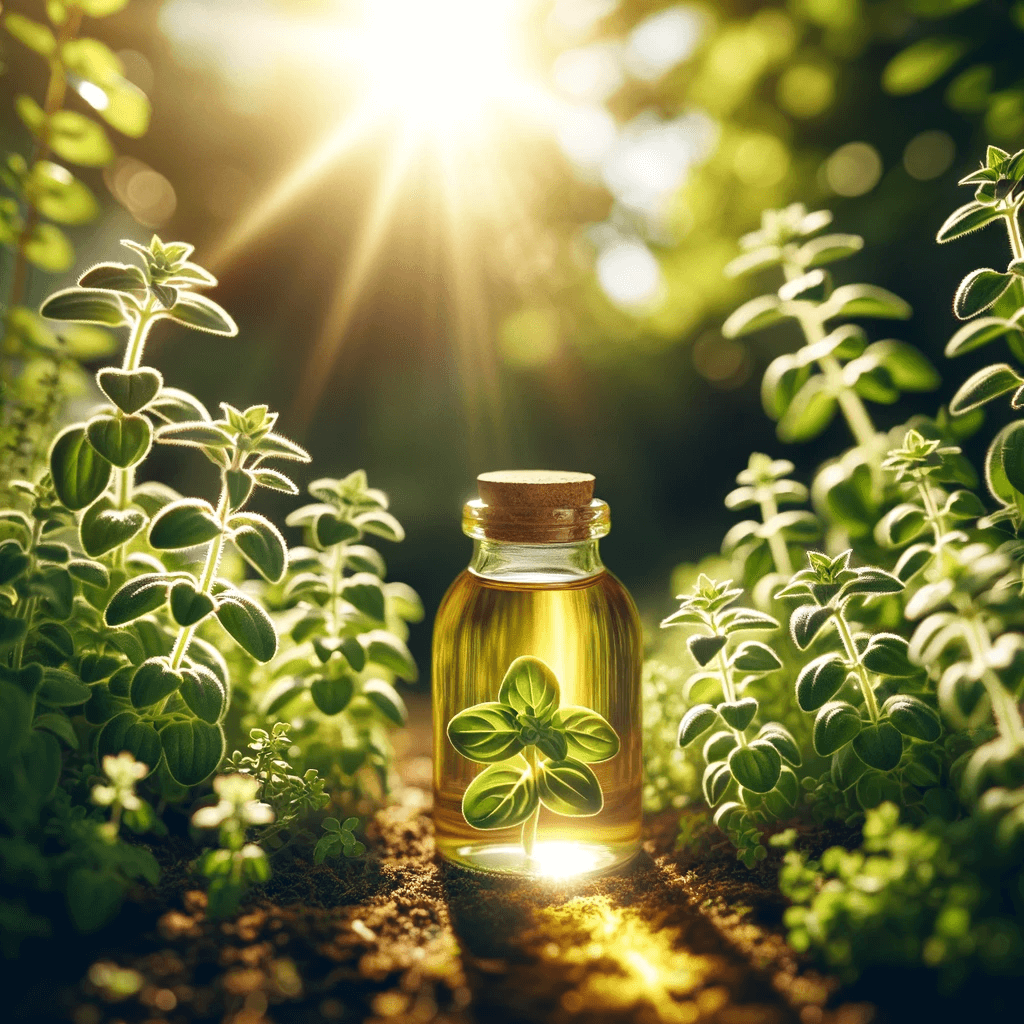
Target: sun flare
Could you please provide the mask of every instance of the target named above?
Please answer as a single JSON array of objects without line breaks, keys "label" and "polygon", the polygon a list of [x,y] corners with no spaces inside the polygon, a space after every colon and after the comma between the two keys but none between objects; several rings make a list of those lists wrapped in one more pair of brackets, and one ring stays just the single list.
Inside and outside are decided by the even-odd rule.
[{"label": "sun flare", "polygon": [[436,0],[430,4],[420,0],[367,0],[349,38],[367,90],[367,102],[379,111],[397,116],[410,130],[424,135],[467,136],[480,126],[481,119],[506,104],[515,103],[525,83],[521,20],[525,9],[522,0]]}]

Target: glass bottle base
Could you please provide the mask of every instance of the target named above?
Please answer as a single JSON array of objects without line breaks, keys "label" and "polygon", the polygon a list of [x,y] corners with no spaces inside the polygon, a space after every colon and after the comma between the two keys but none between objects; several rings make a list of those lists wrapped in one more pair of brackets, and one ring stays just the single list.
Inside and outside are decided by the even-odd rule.
[{"label": "glass bottle base", "polygon": [[611,873],[628,865],[639,853],[639,844],[613,845],[562,840],[562,841],[537,841],[532,857],[528,857],[521,844],[495,843],[484,841],[470,843],[450,842],[439,842],[439,853],[448,861],[477,872],[553,880],[588,879]]}]

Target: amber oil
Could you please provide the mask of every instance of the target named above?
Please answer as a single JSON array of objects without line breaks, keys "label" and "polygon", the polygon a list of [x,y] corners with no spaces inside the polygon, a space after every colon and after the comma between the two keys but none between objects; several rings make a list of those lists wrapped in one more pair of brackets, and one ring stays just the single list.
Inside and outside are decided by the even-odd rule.
[{"label": "amber oil", "polygon": [[[610,872],[627,864],[639,851],[641,823],[641,632],[636,609],[625,587],[601,564],[597,539],[608,531],[608,510],[604,502],[582,502],[574,508],[534,507],[545,495],[527,492],[528,506],[509,514],[490,491],[491,505],[481,501],[467,504],[464,528],[474,539],[473,561],[451,586],[440,607],[435,624],[433,658],[434,811],[438,852],[446,859],[475,870],[552,877],[586,876]],[[448,723],[462,709],[498,699],[498,688],[511,662],[525,654],[541,659],[556,673],[561,689],[561,706],[577,705],[596,711],[613,727],[621,742],[616,756],[591,766],[603,792],[603,808],[593,816],[564,816],[541,806],[532,856],[525,853],[520,827],[484,830],[469,826],[462,813],[463,794],[482,766],[458,754],[445,732]],[[566,504],[564,491],[546,500]]]}]

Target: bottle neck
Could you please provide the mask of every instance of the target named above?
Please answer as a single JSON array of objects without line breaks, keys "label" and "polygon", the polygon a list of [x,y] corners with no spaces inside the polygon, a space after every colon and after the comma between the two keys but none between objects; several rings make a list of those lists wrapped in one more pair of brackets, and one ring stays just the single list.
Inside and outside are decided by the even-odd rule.
[{"label": "bottle neck", "polygon": [[592,539],[563,543],[532,544],[508,542],[477,537],[474,541],[473,555],[469,568],[471,572],[484,578],[504,582],[534,583],[538,584],[568,582],[596,576],[605,571],[598,549],[598,540]]}]

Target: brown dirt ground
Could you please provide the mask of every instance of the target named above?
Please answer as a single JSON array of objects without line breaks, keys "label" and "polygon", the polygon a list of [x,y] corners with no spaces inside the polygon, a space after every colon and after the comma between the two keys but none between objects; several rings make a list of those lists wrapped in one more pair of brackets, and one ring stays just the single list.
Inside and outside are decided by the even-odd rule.
[{"label": "brown dirt ground", "polygon": [[207,1020],[238,1024],[640,1024],[855,1024],[904,1019],[882,1000],[852,996],[785,946],[779,924],[784,903],[774,884],[777,862],[747,872],[723,845],[685,856],[674,850],[678,814],[649,821],[644,851],[630,873],[582,884],[528,883],[478,876],[436,861],[428,806],[429,761],[415,736],[400,760],[406,785],[397,803],[379,812],[368,828],[369,854],[360,860],[314,866],[298,859],[275,867],[275,878],[231,922],[215,923],[205,917],[205,898],[187,869],[193,850],[163,848],[164,874],[159,891],[138,891],[114,927],[94,938],[51,943],[48,959],[16,966],[5,986],[6,1020],[79,1024],[183,1024]]}]

